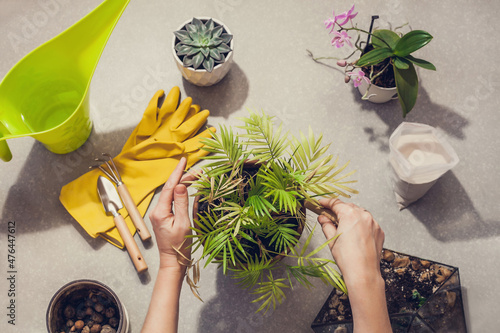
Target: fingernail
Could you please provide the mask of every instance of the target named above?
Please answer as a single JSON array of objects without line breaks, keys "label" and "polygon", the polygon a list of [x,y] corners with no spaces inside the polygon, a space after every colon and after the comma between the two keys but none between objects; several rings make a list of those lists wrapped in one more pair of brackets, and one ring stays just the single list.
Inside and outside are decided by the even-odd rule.
[{"label": "fingernail", "polygon": [[188,191],[187,190],[186,186],[182,185],[177,185],[174,190],[175,192],[175,194],[183,195],[184,194]]}]

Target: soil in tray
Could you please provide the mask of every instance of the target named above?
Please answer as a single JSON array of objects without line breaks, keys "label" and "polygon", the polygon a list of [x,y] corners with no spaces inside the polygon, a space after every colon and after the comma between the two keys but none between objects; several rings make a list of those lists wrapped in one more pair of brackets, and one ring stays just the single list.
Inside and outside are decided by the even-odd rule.
[{"label": "soil in tray", "polygon": [[[386,288],[386,295],[388,310],[389,314],[411,313],[417,311],[425,302],[441,285],[453,272],[446,267],[422,259],[393,252],[389,250],[384,250],[383,257],[380,264],[382,276],[385,282]],[[329,323],[341,321],[347,321],[352,320],[352,314],[349,302],[348,297],[340,291],[336,291],[330,296],[329,301],[322,309],[315,324]]]}]

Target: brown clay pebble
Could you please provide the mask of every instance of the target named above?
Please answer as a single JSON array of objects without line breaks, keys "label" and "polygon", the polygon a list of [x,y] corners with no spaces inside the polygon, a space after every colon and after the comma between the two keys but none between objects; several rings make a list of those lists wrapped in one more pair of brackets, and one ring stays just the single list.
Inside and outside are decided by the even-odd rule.
[{"label": "brown clay pebble", "polygon": [[411,263],[411,267],[412,265],[413,270],[418,271],[421,266],[421,265],[420,261],[416,260],[412,260]]},{"label": "brown clay pebble", "polygon": [[76,321],[74,326],[77,330],[81,330],[84,326],[84,322],[81,320],[77,320],[79,321]]},{"label": "brown clay pebble", "polygon": [[100,333],[101,331],[101,325],[97,324],[94,324],[90,330],[90,333]]},{"label": "brown clay pebble", "polygon": [[339,297],[336,294],[329,302],[329,307],[332,308],[337,308],[340,303]]},{"label": "brown clay pebble", "polygon": [[106,317],[109,318],[113,317],[115,314],[115,309],[111,307],[110,307],[106,309],[105,314]]},{"label": "brown clay pebble", "polygon": [[392,266],[395,268],[407,267],[410,265],[410,261],[408,257],[404,257],[402,258],[397,258],[392,262]]},{"label": "brown clay pebble", "polygon": [[113,317],[109,319],[109,323],[112,327],[116,328],[118,326],[119,322],[119,320],[115,317]]},{"label": "brown clay pebble", "polygon": [[395,256],[393,252],[389,250],[384,250],[382,256],[383,259],[389,262],[392,262],[395,258]]},{"label": "brown clay pebble", "polygon": [[103,322],[103,317],[102,315],[98,313],[94,313],[91,318],[94,322],[99,324]]},{"label": "brown clay pebble", "polygon": [[94,310],[100,313],[104,310],[104,306],[100,303],[97,303],[96,305],[95,303]]},{"label": "brown clay pebble", "polygon": [[72,319],[75,315],[75,308],[69,305],[64,309],[64,316],[68,319]]},{"label": "brown clay pebble", "polygon": [[437,275],[436,278],[436,282],[441,283],[445,281],[446,279],[446,277],[442,275]]},{"label": "brown clay pebble", "polygon": [[116,333],[116,330],[114,329],[109,325],[104,325],[102,328],[101,332],[99,333]]},{"label": "brown clay pebble", "polygon": [[407,268],[406,267],[403,267],[395,269],[395,272],[399,275],[401,276],[405,274],[407,270]]},{"label": "brown clay pebble", "polygon": [[90,329],[89,326],[84,326],[84,327],[81,332],[82,333],[90,333]]},{"label": "brown clay pebble", "polygon": [[436,276],[436,281],[440,283],[444,282],[451,274],[451,272],[449,269],[442,267],[441,267],[437,269],[436,273],[437,277]]},{"label": "brown clay pebble", "polygon": [[87,307],[85,310],[85,315],[88,316],[92,316],[94,314],[94,310],[90,307]]},{"label": "brown clay pebble", "polygon": [[420,260],[420,264],[423,266],[421,267],[428,268],[430,267],[430,262],[426,260]]},{"label": "brown clay pebble", "polygon": [[422,273],[419,279],[421,281],[429,281],[431,278],[431,273],[428,271],[426,271]]}]

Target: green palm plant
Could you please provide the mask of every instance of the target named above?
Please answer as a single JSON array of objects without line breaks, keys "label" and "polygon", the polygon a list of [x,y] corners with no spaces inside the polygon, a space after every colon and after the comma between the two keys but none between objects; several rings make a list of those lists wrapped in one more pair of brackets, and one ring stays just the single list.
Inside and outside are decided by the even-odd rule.
[{"label": "green palm plant", "polygon": [[[334,268],[335,262],[330,259],[318,258],[314,256],[330,242],[325,243],[313,250],[308,250],[315,230],[307,224],[305,216],[305,203],[319,205],[316,198],[320,196],[332,197],[345,196],[357,192],[347,186],[354,181],[346,179],[354,172],[344,172],[347,165],[339,165],[339,161],[328,154],[329,145],[322,145],[322,135],[316,137],[310,127],[307,135],[300,133],[298,139],[283,132],[282,124],[275,129],[273,118],[263,112],[259,114],[250,111],[249,117],[241,118],[243,125],[238,127],[243,133],[237,133],[231,128],[220,126],[220,130],[212,133],[212,137],[203,141],[204,149],[212,154],[205,157],[207,164],[202,167],[204,171],[193,185],[197,190],[195,208],[195,219],[192,249],[193,253],[203,246],[202,258],[206,259],[205,266],[211,263],[218,263],[225,274],[231,275],[241,287],[246,288],[256,295],[254,302],[262,303],[257,311],[267,310],[281,303],[285,297],[284,290],[290,288],[297,282],[307,287],[313,286],[309,278],[317,278],[346,292],[342,278]],[[311,232],[303,244],[298,244],[303,228],[308,228]]]}]

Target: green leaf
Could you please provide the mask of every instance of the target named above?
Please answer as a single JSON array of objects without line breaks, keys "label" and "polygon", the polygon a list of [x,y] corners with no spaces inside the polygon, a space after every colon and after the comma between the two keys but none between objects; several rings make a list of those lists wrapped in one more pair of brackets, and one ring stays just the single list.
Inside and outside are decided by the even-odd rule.
[{"label": "green leaf", "polygon": [[191,35],[191,33],[196,33],[198,31],[198,27],[197,29],[196,25],[192,24],[186,24],[186,26],[185,27],[187,32]]},{"label": "green leaf", "polygon": [[431,41],[433,37],[427,32],[422,30],[413,30],[406,34],[399,40],[394,48],[394,54],[401,57],[405,57],[426,45]]},{"label": "green leaf", "polygon": [[196,69],[202,64],[204,60],[204,58],[203,54],[200,52],[193,56],[193,68]]},{"label": "green leaf", "polygon": [[201,20],[197,19],[198,18],[193,18],[191,23],[196,29],[197,30],[201,31],[202,29],[203,31],[204,26]]},{"label": "green leaf", "polygon": [[436,67],[431,63],[425,60],[416,58],[411,55],[409,55],[405,57],[405,59],[411,61],[412,63],[425,69],[432,70],[436,71]]},{"label": "green leaf", "polygon": [[413,64],[410,65],[408,69],[400,69],[395,66],[393,66],[398,95],[404,118],[411,111],[415,104],[418,94],[418,78]]},{"label": "green leaf", "polygon": [[226,53],[231,51],[231,49],[227,44],[223,43],[221,43],[217,48],[220,53]]},{"label": "green leaf", "polygon": [[223,39],[219,37],[214,37],[216,38],[211,39],[208,44],[208,46],[210,46],[212,48],[216,47],[223,43]]},{"label": "green leaf", "polygon": [[205,26],[207,30],[211,30],[214,29],[215,24],[213,20],[212,19],[211,17],[205,24]]},{"label": "green leaf", "polygon": [[187,56],[193,56],[197,54],[201,53],[199,48],[191,47],[187,54]]},{"label": "green leaf", "polygon": [[212,71],[214,67],[214,60],[212,58],[208,58],[203,61],[203,66],[208,72],[212,72]]},{"label": "green leaf", "polygon": [[212,36],[213,38],[221,36],[221,35],[223,31],[223,26],[219,26],[215,27],[212,31]]},{"label": "green leaf", "polygon": [[379,29],[381,30],[376,30],[373,32],[372,41],[372,45],[376,48],[385,48],[390,47],[388,48],[394,49],[394,48],[401,37],[398,34],[391,30],[383,29]]},{"label": "green leaf", "polygon": [[394,60],[394,64],[397,68],[402,69],[408,69],[409,67],[409,60],[408,62],[405,58],[395,57],[392,59]]},{"label": "green leaf", "polygon": [[178,44],[177,44],[175,48],[177,52],[177,55],[180,56],[187,55],[192,49],[192,47],[186,45]]},{"label": "green leaf", "polygon": [[183,62],[183,66],[185,67],[189,67],[193,65],[193,59],[189,57],[185,56],[187,57],[184,57]]},{"label": "green leaf", "polygon": [[185,30],[177,30],[179,31],[174,31],[174,35],[178,38],[181,43],[187,43],[192,41],[190,36],[188,32]]},{"label": "green leaf", "polygon": [[210,54],[210,49],[207,47],[203,47],[199,49],[205,58],[208,58]]},{"label": "green leaf", "polygon": [[226,58],[225,58],[224,54],[221,54],[221,56],[219,60],[215,59],[215,61],[217,64],[222,63],[224,63]]},{"label": "green leaf", "polygon": [[377,48],[368,52],[361,57],[356,64],[357,66],[361,67],[374,65],[379,63],[387,58],[388,58],[394,55],[393,51],[390,49],[386,47],[387,48]]},{"label": "green leaf", "polygon": [[223,39],[223,43],[228,44],[228,46],[231,41],[233,37],[233,35],[226,33],[222,33],[220,37]]}]

